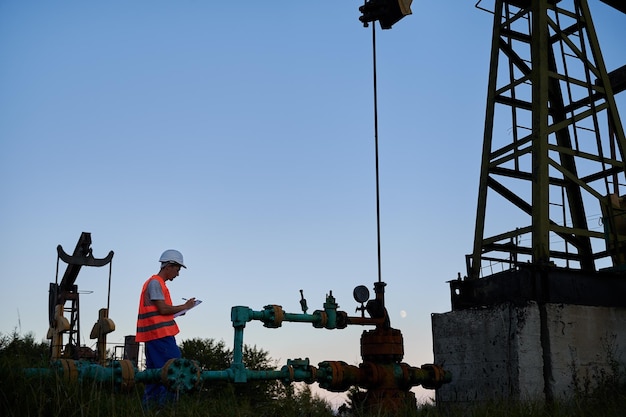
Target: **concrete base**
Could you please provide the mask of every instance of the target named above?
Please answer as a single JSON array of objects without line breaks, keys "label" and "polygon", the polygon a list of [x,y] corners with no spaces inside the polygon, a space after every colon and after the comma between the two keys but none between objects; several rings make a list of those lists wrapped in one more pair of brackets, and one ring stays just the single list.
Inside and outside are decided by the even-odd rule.
[{"label": "concrete base", "polygon": [[436,399],[438,404],[483,401],[499,399],[526,400],[541,400],[570,397],[577,392],[583,392],[602,382],[607,382],[621,370],[621,364],[626,358],[626,308],[608,307],[596,307],[562,304],[538,304],[532,300],[523,305],[507,303],[489,307],[454,311],[447,313],[432,315],[434,361],[452,373],[452,382],[437,390]]}]

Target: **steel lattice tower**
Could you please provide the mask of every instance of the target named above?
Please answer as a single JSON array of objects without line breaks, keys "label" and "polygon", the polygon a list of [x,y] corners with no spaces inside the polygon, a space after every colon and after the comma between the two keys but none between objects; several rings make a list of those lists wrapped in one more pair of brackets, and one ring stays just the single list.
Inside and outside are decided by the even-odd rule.
[{"label": "steel lattice tower", "polygon": [[[587,0],[495,0],[494,18],[483,147],[473,253],[467,257],[468,278],[478,278],[494,271],[483,272],[483,268],[496,266],[497,270],[513,270],[522,264],[563,267],[589,272],[625,263],[626,230],[619,231],[621,210],[620,183],[624,178],[626,141],[614,98],[615,94],[624,88],[619,76],[624,71],[608,74],[603,60]],[[617,5],[606,2],[624,13],[624,5]]]}]

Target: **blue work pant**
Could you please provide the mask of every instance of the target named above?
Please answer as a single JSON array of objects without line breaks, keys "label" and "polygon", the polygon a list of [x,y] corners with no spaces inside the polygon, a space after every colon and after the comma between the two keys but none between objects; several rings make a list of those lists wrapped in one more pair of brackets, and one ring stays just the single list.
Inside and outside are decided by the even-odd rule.
[{"label": "blue work pant", "polygon": [[[181,358],[181,352],[177,344],[174,336],[168,336],[166,337],[146,342],[145,343],[146,369],[162,368],[170,359]],[[164,385],[158,383],[156,384],[146,384],[142,401],[145,407],[149,407],[155,405],[162,406],[174,399],[174,394],[168,391]]]}]

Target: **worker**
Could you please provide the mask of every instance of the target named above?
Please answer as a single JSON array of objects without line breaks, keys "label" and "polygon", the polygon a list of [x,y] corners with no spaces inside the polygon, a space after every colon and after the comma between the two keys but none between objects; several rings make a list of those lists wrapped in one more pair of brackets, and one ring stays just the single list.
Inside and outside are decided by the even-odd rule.
[{"label": "worker", "polygon": [[[171,249],[163,252],[160,258],[160,269],[159,273],[150,277],[143,285],[139,305],[136,335],[136,342],[144,342],[144,347],[146,362],[146,368],[162,368],[170,359],[181,358],[180,350],[176,343],[175,335],[179,333],[179,329],[174,319],[175,314],[195,306],[195,298],[191,298],[181,305],[173,305],[166,282],[173,280],[178,276],[181,268],[186,268],[181,252]],[[142,403],[147,407],[154,405],[163,405],[171,399],[172,394],[167,391],[166,387],[161,384],[146,384]]]}]

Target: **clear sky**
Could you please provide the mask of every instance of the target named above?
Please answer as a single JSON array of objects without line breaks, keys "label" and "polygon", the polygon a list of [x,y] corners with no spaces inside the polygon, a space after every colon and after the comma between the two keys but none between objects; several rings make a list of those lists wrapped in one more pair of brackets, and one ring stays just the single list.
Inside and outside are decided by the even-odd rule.
[{"label": "clear sky", "polygon": [[[179,342],[189,338],[215,338],[232,347],[231,307],[239,304],[260,310],[267,304],[280,304],[288,312],[300,313],[299,290],[303,289],[310,310],[321,309],[327,292],[332,291],[342,310],[354,315],[353,287],[363,284],[371,290],[377,278],[376,214],[372,74],[372,33],[358,22],[358,0],[191,1],[140,0],[96,2],[4,0],[0,2],[0,254],[4,286],[0,294],[0,333],[31,332],[43,340],[47,332],[48,285],[55,280],[58,244],[71,254],[82,231],[92,233],[94,257],[103,257],[113,249],[110,315],[117,327],[108,342],[122,344],[125,335],[133,334],[141,284],[158,269],[158,256],[168,247],[182,251],[188,268],[169,287],[175,300],[195,296],[205,302],[180,320]],[[404,332],[405,362],[416,366],[433,361],[430,314],[450,311],[448,281],[465,272],[465,255],[471,251],[482,140],[492,16],[473,7],[475,1],[414,1],[412,14],[387,31],[377,30],[382,278],[387,284],[386,299],[392,326]],[[247,324],[243,342],[267,350],[281,366],[287,359],[308,357],[314,365],[323,360],[341,360],[358,365],[361,327],[330,331],[292,322],[273,330],[254,322]],[[81,342],[93,347],[89,333],[107,299],[108,268],[83,268],[76,282],[81,290]],[[595,0],[590,2],[609,71],[623,65],[626,16]]]}]

